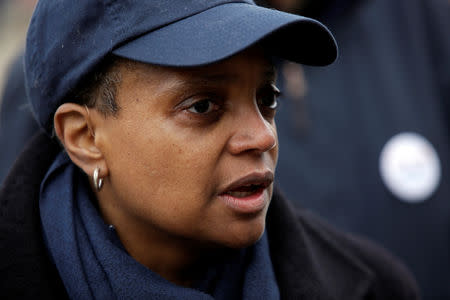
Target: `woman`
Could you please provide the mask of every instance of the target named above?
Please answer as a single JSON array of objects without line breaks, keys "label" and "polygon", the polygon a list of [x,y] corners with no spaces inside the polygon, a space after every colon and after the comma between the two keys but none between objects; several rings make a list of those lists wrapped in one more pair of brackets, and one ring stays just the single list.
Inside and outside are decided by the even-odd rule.
[{"label": "woman", "polygon": [[[414,283],[406,271],[384,252],[364,241],[335,232],[304,212],[297,216],[279,194],[272,191],[278,150],[275,116],[278,95],[271,58],[275,55],[314,65],[326,65],[336,58],[336,47],[332,35],[319,22],[257,7],[250,1],[64,1],[40,0],[29,28],[25,63],[28,94],[36,117],[47,134],[38,135],[17,163],[2,191],[2,287],[9,297],[23,298],[38,295],[45,298],[98,299],[361,299],[365,297],[407,299],[416,297]],[[294,33],[302,43],[297,46],[288,45]],[[53,131],[62,149],[48,137]],[[12,254],[6,250],[7,245],[17,250]]]}]

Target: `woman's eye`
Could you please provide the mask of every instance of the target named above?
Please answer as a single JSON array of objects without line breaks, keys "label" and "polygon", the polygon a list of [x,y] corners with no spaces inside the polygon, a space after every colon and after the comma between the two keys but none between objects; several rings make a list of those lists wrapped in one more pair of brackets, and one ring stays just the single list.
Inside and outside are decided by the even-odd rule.
[{"label": "woman's eye", "polygon": [[187,110],[190,112],[197,114],[206,114],[211,112],[215,110],[217,110],[218,105],[213,102],[213,101],[209,99],[205,99],[203,100],[197,101],[197,102],[190,106]]},{"label": "woman's eye", "polygon": [[263,91],[258,99],[259,103],[262,107],[267,108],[274,110],[278,107],[278,102],[277,98],[279,97],[281,93],[279,89],[274,85],[273,84],[268,88],[264,89],[264,91]]},{"label": "woman's eye", "polygon": [[278,105],[277,97],[274,95],[266,95],[260,99],[260,104],[265,107],[268,108],[272,109],[276,109]]}]

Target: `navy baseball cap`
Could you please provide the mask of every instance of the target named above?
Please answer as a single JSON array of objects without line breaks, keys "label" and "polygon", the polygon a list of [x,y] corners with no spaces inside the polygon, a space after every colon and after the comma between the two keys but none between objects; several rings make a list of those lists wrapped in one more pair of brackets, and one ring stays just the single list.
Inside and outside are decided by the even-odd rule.
[{"label": "navy baseball cap", "polygon": [[109,53],[137,61],[165,66],[190,67],[210,64],[227,58],[261,41],[264,46],[272,55],[304,64],[322,66],[332,63],[337,58],[337,46],[333,36],[326,27],[316,20],[257,6],[253,1],[207,0],[39,0],[29,26],[25,56],[25,70],[27,94],[37,120],[47,133],[51,133],[53,126],[53,116],[56,110],[62,103],[70,102],[69,96],[86,75],[90,73]]}]

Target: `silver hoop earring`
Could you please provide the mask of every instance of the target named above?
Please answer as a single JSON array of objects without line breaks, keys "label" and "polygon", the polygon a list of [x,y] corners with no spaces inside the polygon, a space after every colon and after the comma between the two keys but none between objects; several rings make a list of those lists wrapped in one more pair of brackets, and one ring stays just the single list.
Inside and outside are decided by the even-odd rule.
[{"label": "silver hoop earring", "polygon": [[103,179],[99,177],[100,168],[98,167],[94,170],[93,175],[93,181],[94,185],[98,192],[102,188],[103,184]]}]

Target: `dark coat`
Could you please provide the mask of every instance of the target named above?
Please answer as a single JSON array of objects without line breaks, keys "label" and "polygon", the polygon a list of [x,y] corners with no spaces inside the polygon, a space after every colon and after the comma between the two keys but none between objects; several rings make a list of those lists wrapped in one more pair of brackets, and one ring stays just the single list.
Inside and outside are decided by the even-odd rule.
[{"label": "dark coat", "polygon": [[[275,191],[267,218],[267,227],[271,256],[282,299],[419,299],[416,284],[406,269],[383,250],[367,241],[336,231],[306,211],[295,211],[279,192]],[[42,238],[38,202],[40,182],[60,148],[45,135],[41,133],[34,138],[16,163],[0,190],[0,288],[2,299],[67,299],[64,287],[56,269],[49,258]]]}]

